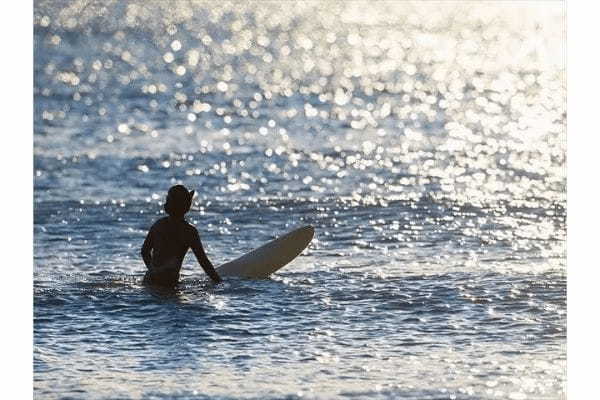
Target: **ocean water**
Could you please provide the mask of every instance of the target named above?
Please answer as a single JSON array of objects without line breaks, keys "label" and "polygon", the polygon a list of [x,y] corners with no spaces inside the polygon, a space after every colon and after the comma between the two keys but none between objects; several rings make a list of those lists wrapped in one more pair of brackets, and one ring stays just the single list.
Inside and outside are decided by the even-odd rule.
[{"label": "ocean water", "polygon": [[[100,399],[297,399],[562,399],[566,397],[566,108],[564,4],[556,2],[337,2],[55,1],[34,2],[34,398]],[[301,256],[267,280],[228,279],[218,286],[211,284],[191,254],[185,259],[181,285],[172,292],[151,291],[140,284],[145,268],[138,252],[149,226],[161,216],[166,189],[179,182],[198,192],[189,220],[199,228],[206,251],[215,265],[226,262],[294,228],[310,223],[317,230],[313,242]]]}]

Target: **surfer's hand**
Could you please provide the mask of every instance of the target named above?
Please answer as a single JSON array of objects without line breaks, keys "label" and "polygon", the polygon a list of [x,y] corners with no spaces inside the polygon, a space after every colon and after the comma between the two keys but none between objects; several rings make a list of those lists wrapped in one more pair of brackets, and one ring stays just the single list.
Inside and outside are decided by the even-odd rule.
[{"label": "surfer's hand", "polygon": [[222,283],[222,279],[221,278],[216,272],[213,267],[213,269],[212,273],[208,273],[208,270],[207,272],[211,278],[214,284],[217,284]]}]

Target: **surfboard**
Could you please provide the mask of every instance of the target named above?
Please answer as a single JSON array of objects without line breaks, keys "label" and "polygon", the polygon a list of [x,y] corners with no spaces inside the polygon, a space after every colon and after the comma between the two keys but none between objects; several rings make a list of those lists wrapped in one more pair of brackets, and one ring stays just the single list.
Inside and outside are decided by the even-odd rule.
[{"label": "surfboard", "polygon": [[248,278],[266,278],[271,274],[285,266],[298,256],[308,245],[314,236],[314,228],[311,226],[304,226],[288,233],[276,239],[269,242],[258,248],[216,268],[216,270],[220,276],[234,276]]}]

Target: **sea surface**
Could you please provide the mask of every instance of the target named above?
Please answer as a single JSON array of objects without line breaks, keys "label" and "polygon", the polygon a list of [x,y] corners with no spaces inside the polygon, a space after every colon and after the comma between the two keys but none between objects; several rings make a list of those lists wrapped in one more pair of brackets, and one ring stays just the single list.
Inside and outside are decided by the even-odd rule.
[{"label": "sea surface", "polygon": [[[566,109],[564,2],[358,2],[54,1],[34,2],[34,399],[64,399],[564,399],[566,395]],[[309,224],[316,228],[315,238],[301,256],[267,280],[229,279],[213,286],[191,254],[185,258],[181,285],[173,291],[149,290],[140,284],[145,268],[139,252],[147,230],[160,216],[167,189],[178,182],[198,192],[187,220],[196,225],[210,259],[218,266],[292,229]]]}]

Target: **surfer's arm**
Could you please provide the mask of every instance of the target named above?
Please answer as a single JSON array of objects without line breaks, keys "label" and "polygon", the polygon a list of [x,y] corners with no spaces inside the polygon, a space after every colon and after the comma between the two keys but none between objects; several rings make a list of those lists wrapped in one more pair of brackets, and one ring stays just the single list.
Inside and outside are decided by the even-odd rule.
[{"label": "surfer's arm", "polygon": [[141,253],[142,258],[145,264],[148,269],[151,269],[152,261],[152,231],[150,230],[146,237],[144,242],[142,246]]},{"label": "surfer's arm", "polygon": [[205,252],[198,233],[194,231],[194,237],[190,246],[199,263],[206,273],[216,283],[222,282],[222,280],[216,271],[214,267],[208,258]]}]

